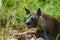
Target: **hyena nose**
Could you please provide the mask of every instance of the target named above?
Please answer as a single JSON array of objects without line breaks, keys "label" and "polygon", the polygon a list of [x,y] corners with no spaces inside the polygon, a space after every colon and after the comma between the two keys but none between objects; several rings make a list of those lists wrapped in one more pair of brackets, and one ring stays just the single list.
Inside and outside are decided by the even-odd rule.
[{"label": "hyena nose", "polygon": [[29,26],[30,24],[31,23],[27,22],[26,25]]},{"label": "hyena nose", "polygon": [[30,24],[28,23],[27,21],[26,25]]}]

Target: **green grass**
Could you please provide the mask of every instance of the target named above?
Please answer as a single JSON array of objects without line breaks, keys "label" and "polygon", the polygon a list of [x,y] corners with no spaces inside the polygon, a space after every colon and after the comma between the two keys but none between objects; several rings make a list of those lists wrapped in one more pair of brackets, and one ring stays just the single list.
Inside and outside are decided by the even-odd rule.
[{"label": "green grass", "polygon": [[43,12],[49,15],[53,16],[58,19],[60,19],[60,0],[2,0],[2,5],[0,9],[0,27],[7,28],[5,29],[13,27],[14,28],[26,27],[25,26],[25,22],[26,18],[25,20],[26,14],[24,8],[25,7],[26,7],[30,10],[33,11],[34,10],[38,10],[36,9],[41,8],[42,12]]},{"label": "green grass", "polygon": [[[25,13],[24,7],[26,7],[29,8],[29,10],[33,11],[33,10],[37,10],[38,8],[41,8],[42,12],[46,13],[47,14],[54,16],[55,18],[60,19],[60,0],[2,0],[2,8],[0,9],[0,15],[2,16],[0,17],[1,19],[0,19],[0,26],[6,25],[5,26],[14,27],[14,26],[19,26],[20,27],[20,26],[25,24],[25,17],[26,17],[26,13]],[[8,24],[9,23],[9,24]],[[7,24],[8,24],[8,25]]]},{"label": "green grass", "polygon": [[[21,25],[25,25],[25,17],[26,17],[26,14],[24,9],[24,7],[27,7],[29,10],[33,11],[33,10],[37,10],[38,8],[41,8],[42,12],[46,13],[47,14],[54,16],[55,18],[60,19],[60,0],[2,0],[2,8],[0,9],[0,15],[2,16],[0,17],[1,19],[0,19],[0,23],[2,27],[4,24],[5,26],[14,27],[14,26],[19,26],[20,27]],[[8,23],[9,23],[9,24]],[[8,25],[7,24],[8,24]]]}]

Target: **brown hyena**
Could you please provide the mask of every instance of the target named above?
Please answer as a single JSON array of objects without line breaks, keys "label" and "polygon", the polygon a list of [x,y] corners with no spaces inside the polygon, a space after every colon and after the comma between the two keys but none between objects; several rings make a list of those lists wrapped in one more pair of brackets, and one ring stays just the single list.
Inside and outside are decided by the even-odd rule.
[{"label": "brown hyena", "polygon": [[54,39],[55,40],[56,40],[57,33],[58,35],[60,32],[60,20],[58,20],[55,18],[49,15],[42,13],[40,8],[35,12],[31,12],[26,8],[25,7],[26,14],[27,12],[26,20],[26,24],[28,28],[37,28],[37,30],[41,30],[45,32],[44,33],[51,35]]}]

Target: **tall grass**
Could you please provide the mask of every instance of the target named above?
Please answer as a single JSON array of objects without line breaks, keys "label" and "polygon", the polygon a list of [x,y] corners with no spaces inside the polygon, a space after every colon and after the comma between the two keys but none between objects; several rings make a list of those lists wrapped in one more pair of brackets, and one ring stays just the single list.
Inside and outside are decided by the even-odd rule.
[{"label": "tall grass", "polygon": [[2,5],[0,9],[0,27],[8,29],[6,28],[21,28],[25,27],[25,22],[26,18],[25,20],[26,14],[24,8],[25,7],[26,7],[30,10],[32,10],[30,11],[36,10],[40,7],[42,11],[43,12],[49,15],[53,16],[58,19],[60,19],[60,0],[2,0]]},{"label": "tall grass", "polygon": [[55,18],[60,19],[60,12],[59,14],[60,10],[60,0],[2,0],[2,8],[0,10],[0,26],[4,26],[15,27],[15,26],[18,27],[16,26],[20,27],[21,25],[25,25],[25,18],[26,16],[24,8],[25,7],[29,8],[31,11],[34,10],[38,9],[40,6],[43,13],[44,12],[55,17]]}]

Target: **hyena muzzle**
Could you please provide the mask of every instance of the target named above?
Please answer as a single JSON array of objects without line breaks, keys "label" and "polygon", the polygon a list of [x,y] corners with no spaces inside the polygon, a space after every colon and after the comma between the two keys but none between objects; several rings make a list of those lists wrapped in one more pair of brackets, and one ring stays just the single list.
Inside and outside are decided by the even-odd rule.
[{"label": "hyena muzzle", "polygon": [[51,37],[55,38],[53,39],[56,40],[57,34],[60,33],[60,20],[58,20],[55,18],[49,15],[42,13],[40,8],[35,12],[31,12],[26,8],[25,7],[26,14],[27,12],[26,20],[26,24],[28,28],[37,28],[37,30],[43,30],[46,34],[51,35]]}]

